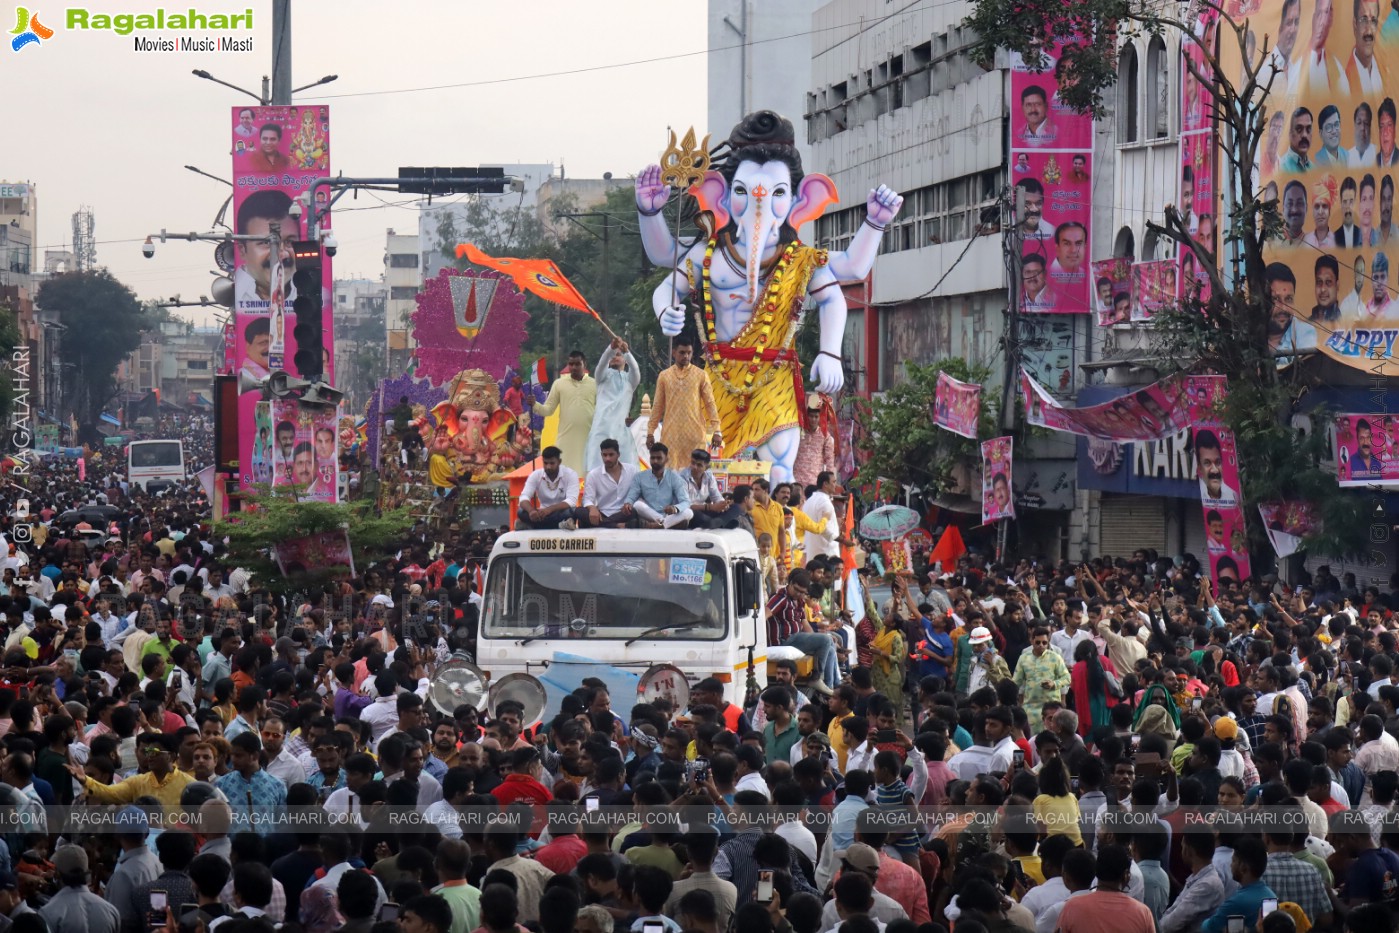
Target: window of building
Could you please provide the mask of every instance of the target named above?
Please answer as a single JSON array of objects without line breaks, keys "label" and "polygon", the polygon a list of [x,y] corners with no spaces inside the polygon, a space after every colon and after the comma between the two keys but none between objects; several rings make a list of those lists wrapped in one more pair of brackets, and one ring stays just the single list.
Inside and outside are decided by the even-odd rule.
[{"label": "window of building", "polygon": [[390,254],[390,266],[394,268],[417,268],[419,265],[419,258],[417,254]]},{"label": "window of building", "polygon": [[1164,41],[1159,35],[1152,39],[1148,48],[1147,63],[1147,71],[1151,84],[1149,91],[1147,125],[1151,132],[1151,138],[1163,138],[1169,135],[1171,103],[1169,67],[1169,61]]},{"label": "window of building", "polygon": [[1118,90],[1117,111],[1118,143],[1134,143],[1140,138],[1140,129],[1138,125],[1138,58],[1135,47],[1129,43],[1123,49],[1119,57],[1117,86]]},{"label": "window of building", "polygon": [[[966,239],[975,232],[983,212],[997,203],[1003,182],[1001,169],[990,169],[904,193],[904,206],[897,222],[889,227],[882,239],[880,252],[889,253]],[[864,221],[865,209],[862,205],[823,216],[817,221],[815,242],[828,249],[845,249]]]},{"label": "window of building", "polygon": [[416,297],[418,290],[416,286],[394,286],[390,288],[390,298],[393,300],[411,300]]},{"label": "window of building", "polygon": [[204,360],[188,360],[186,364],[187,369],[203,371],[208,369],[208,361]]}]

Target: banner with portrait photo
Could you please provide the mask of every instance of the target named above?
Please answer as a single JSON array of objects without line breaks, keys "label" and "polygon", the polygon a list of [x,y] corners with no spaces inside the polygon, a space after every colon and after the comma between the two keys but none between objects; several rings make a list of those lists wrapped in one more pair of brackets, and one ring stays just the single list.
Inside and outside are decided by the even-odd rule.
[{"label": "banner with portrait photo", "polygon": [[1092,265],[1095,301],[1094,308],[1099,326],[1104,327],[1129,324],[1131,320],[1132,290],[1131,268],[1133,264],[1130,258],[1120,257],[1111,259],[1095,261]]},{"label": "banner with portrait photo", "polygon": [[[304,206],[299,217],[292,216],[293,199],[309,191],[315,182],[330,175],[329,116],[325,105],[232,107],[231,139],[234,232],[240,236],[266,237],[276,224],[280,241],[279,255],[274,262],[270,240],[241,241],[234,244],[233,364],[235,372],[254,381],[264,380],[273,369],[294,372],[293,361],[296,352],[294,303],[297,295],[295,246],[308,228],[311,210],[326,207],[325,190],[318,193],[316,206]],[[329,257],[320,252],[323,317],[323,353],[326,381],[334,382],[333,276]],[[240,393],[240,486],[252,483],[253,408],[261,399],[261,393],[251,388]],[[328,214],[320,224],[329,227]]]},{"label": "banner with portrait photo", "polygon": [[273,487],[296,487],[298,497],[303,500],[337,502],[338,474],[338,457],[336,439],[336,409],[326,406],[305,406],[294,400],[281,400],[270,403],[273,441],[272,457]]},{"label": "banner with portrait photo", "polygon": [[1005,436],[986,441],[981,443],[982,465],[982,523],[1016,517],[1012,482],[1013,472],[1013,437]]},{"label": "banner with portrait photo", "polygon": [[1399,486],[1399,416],[1368,414],[1342,414],[1335,417],[1335,460],[1338,472],[1338,482],[1341,487]]},{"label": "banner with portrait photo", "polygon": [[[1394,216],[1395,173],[1399,168],[1399,150],[1396,146],[1396,99],[1399,95],[1399,15],[1379,0],[1357,0],[1353,7],[1336,4],[1330,17],[1316,16],[1316,4],[1291,5],[1282,0],[1248,0],[1258,10],[1249,16],[1250,46],[1271,46],[1266,54],[1278,70],[1267,105],[1267,127],[1259,146],[1256,189],[1263,200],[1279,200],[1283,230],[1265,245],[1262,258],[1269,264],[1269,288],[1279,306],[1290,292],[1290,307],[1278,307],[1269,339],[1282,366],[1292,361],[1295,353],[1312,350],[1377,377],[1399,377],[1395,348],[1399,333],[1399,304],[1392,286],[1391,268],[1399,259],[1399,219]],[[1221,63],[1231,77],[1242,72],[1239,42],[1222,41]],[[1317,279],[1324,268],[1328,278],[1342,271],[1340,289]],[[1335,266],[1318,265],[1322,256],[1332,257]],[[1352,290],[1352,272],[1360,290]]]},{"label": "banner with portrait photo", "polygon": [[1135,323],[1148,323],[1157,311],[1174,303],[1177,297],[1177,263],[1173,259],[1134,263],[1132,270],[1132,303],[1131,320]]},{"label": "banner with portrait photo", "polygon": [[[1216,254],[1219,211],[1218,186],[1218,140],[1213,114],[1213,101],[1207,88],[1200,83],[1191,69],[1202,75],[1210,74],[1208,58],[1216,53],[1218,41],[1218,10],[1201,4],[1193,18],[1194,28],[1182,42],[1181,125],[1177,207],[1193,241],[1211,255]],[[1179,297],[1203,302],[1208,300],[1211,289],[1208,275],[1190,246],[1179,244]]]},{"label": "banner with portrait photo", "polygon": [[1238,470],[1238,457],[1232,432],[1207,413],[1202,413],[1199,422],[1192,426],[1191,443],[1200,490],[1202,512],[1212,581],[1218,588],[1223,579],[1231,577],[1238,583],[1249,579],[1251,569],[1247,546],[1247,531],[1242,505],[1243,500]]},{"label": "banner with portrait photo", "polygon": [[1321,529],[1321,522],[1314,505],[1308,502],[1274,501],[1259,504],[1260,515],[1271,544],[1279,558],[1286,558],[1300,550],[1303,540]]},{"label": "banner with portrait photo", "polygon": [[283,576],[292,576],[312,571],[330,571],[343,570],[346,576],[354,576],[354,565],[351,546],[347,530],[341,529],[311,535],[278,543],[274,550],[275,559]]},{"label": "banner with portrait photo", "polygon": [[1091,311],[1088,251],[1091,242],[1093,134],[1093,117],[1075,112],[1059,99],[1059,61],[1051,48],[1043,72],[1030,72],[1021,56],[1013,56],[1011,71],[1012,114],[1011,127],[1012,176],[1021,213],[1018,219],[1022,258],[1022,310],[1032,313],[1086,313]]},{"label": "banner with portrait photo", "polygon": [[979,419],[982,386],[960,381],[944,373],[939,373],[935,391],[934,418],[935,424],[963,437],[976,439]]},{"label": "banner with portrait photo", "polygon": [[1158,440],[1188,429],[1201,411],[1212,410],[1224,392],[1225,376],[1174,376],[1101,404],[1076,408],[1062,405],[1022,367],[1021,386],[1028,422],[1036,426],[1120,443]]}]

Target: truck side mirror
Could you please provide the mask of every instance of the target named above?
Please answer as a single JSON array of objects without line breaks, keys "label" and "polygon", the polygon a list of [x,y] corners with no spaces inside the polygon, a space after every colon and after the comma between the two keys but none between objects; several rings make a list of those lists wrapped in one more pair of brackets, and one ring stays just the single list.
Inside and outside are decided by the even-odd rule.
[{"label": "truck side mirror", "polygon": [[736,614],[741,615],[757,611],[759,602],[760,580],[756,562],[750,558],[740,558],[735,566],[736,596]]}]

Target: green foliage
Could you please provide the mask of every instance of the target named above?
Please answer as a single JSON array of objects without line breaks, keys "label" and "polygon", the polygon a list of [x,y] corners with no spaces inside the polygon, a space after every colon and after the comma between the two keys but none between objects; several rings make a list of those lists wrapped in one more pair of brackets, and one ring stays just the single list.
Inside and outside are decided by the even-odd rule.
[{"label": "green foliage", "polygon": [[73,401],[80,426],[91,440],[98,417],[115,393],[114,375],[120,363],[140,345],[142,332],[155,328],[154,312],[140,303],[131,289],[118,281],[105,269],[59,275],[44,282],[37,293],[36,304],[45,310],[56,312],[65,328],[60,343],[62,363],[74,365],[65,372],[65,383],[69,388],[67,397]]},{"label": "green foliage", "polygon": [[[916,485],[936,493],[946,492],[954,486],[953,471],[957,465],[972,467],[980,461],[978,441],[954,434],[933,424],[933,407],[938,375],[943,372],[958,380],[985,385],[993,377],[989,367],[973,364],[961,358],[950,358],[923,365],[907,363],[908,379],[895,386],[871,404],[870,428],[862,448],[868,456],[857,477],[858,482],[870,484],[881,478],[903,484]],[[999,399],[983,391],[978,436],[991,437],[999,433]]]},{"label": "green foliage", "polygon": [[215,525],[215,536],[227,538],[231,563],[246,569],[252,574],[256,584],[277,593],[309,592],[345,574],[321,568],[288,577],[282,574],[275,559],[274,548],[278,543],[336,529],[348,529],[355,569],[359,571],[395,550],[412,521],[407,508],[376,514],[372,500],[358,500],[346,503],[298,502],[290,490],[260,486],[259,492],[243,495],[244,510],[230,515]]}]

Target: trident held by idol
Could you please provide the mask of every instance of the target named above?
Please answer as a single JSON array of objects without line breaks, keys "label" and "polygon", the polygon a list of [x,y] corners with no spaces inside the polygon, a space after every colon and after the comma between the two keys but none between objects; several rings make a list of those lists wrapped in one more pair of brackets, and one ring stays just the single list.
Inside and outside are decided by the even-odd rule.
[{"label": "trident held by idol", "polygon": [[[697,145],[695,131],[692,125],[677,146],[675,130],[669,129],[670,142],[660,158],[661,182],[672,188],[683,192],[702,181],[710,165],[709,134]],[[681,211],[677,208],[675,226],[675,240],[679,245]],[[673,275],[671,305],[676,304],[677,286]],[[678,249],[676,271],[678,275],[679,256],[684,252]]]}]

